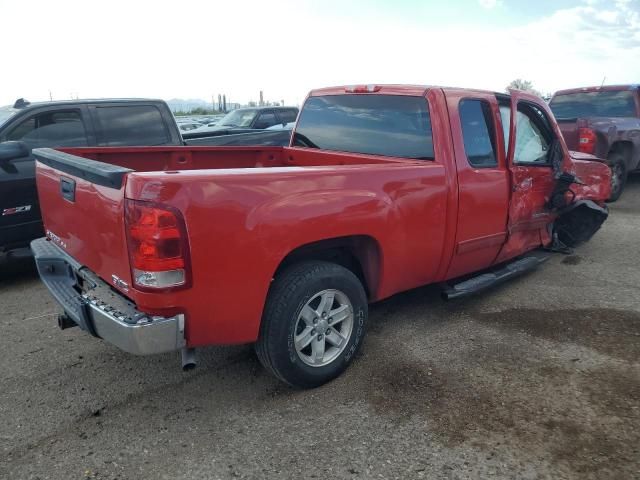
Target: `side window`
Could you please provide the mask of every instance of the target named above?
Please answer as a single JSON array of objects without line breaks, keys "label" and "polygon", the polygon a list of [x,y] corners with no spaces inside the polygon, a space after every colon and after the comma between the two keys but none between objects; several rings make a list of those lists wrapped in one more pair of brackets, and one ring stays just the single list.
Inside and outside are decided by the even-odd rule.
[{"label": "side window", "polygon": [[470,164],[475,167],[492,167],[497,166],[497,158],[495,144],[495,129],[490,106],[488,102],[482,100],[470,99],[465,99],[460,102],[459,107],[459,112],[466,156]]},{"label": "side window", "polygon": [[47,112],[35,115],[25,120],[13,129],[7,137],[7,140],[19,140],[24,141],[30,148],[45,147],[56,147],[87,146],[87,139],[80,112],[76,110],[65,111]]},{"label": "side window", "polygon": [[279,123],[275,115],[275,113],[271,112],[262,112],[259,116],[255,123],[253,128],[260,129],[264,129]]},{"label": "side window", "polygon": [[501,119],[502,126],[503,130],[504,144],[504,148],[505,154],[508,154],[508,147],[510,131],[509,132],[510,127],[511,109],[509,105],[500,105],[499,108]]},{"label": "side window", "polygon": [[23,137],[36,129],[36,118],[35,116],[25,120],[13,129],[7,136],[7,140],[14,141],[22,140]]},{"label": "side window", "polygon": [[163,145],[169,143],[169,137],[160,111],[154,105],[123,105],[121,106],[96,106],[95,113],[98,124],[97,133],[100,146],[146,146]]},{"label": "side window", "polygon": [[294,110],[279,110],[278,113],[280,117],[281,121],[281,123],[288,123],[295,122],[297,116],[297,112]]},{"label": "side window", "polygon": [[542,165],[549,165],[549,157],[550,147],[553,137],[552,132],[545,114],[535,105],[527,103],[519,103],[516,118],[516,139],[514,163],[519,164]]}]

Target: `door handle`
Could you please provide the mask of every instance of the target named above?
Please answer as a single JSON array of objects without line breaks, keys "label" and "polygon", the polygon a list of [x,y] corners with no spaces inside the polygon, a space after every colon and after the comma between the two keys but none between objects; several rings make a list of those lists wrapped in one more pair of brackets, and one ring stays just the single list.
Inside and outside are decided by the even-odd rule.
[{"label": "door handle", "polygon": [[76,183],[74,180],[63,177],[61,177],[60,182],[60,191],[63,198],[72,202],[75,202],[75,189]]}]

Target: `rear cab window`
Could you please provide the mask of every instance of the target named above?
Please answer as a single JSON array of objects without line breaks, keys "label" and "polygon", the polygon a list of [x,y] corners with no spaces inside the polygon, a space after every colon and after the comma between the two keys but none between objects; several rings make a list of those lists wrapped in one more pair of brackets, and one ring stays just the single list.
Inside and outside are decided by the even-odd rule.
[{"label": "rear cab window", "polygon": [[98,144],[102,146],[146,146],[163,145],[169,143],[170,139],[164,120],[160,111],[155,105],[117,105],[102,106],[98,105],[93,110],[97,124],[97,136]]},{"label": "rear cab window", "polygon": [[585,117],[637,117],[634,93],[630,90],[617,91],[579,92],[555,95],[552,99],[549,105],[554,115],[558,119],[565,119]]},{"label": "rear cab window", "polygon": [[430,116],[427,101],[424,97],[392,95],[345,94],[309,97],[300,113],[293,141],[294,146],[327,150],[423,160],[434,160],[434,154]]}]

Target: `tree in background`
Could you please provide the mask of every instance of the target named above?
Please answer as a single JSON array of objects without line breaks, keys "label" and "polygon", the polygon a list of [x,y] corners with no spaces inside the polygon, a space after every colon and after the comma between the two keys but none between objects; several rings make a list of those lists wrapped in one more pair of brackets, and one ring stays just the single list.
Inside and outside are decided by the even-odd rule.
[{"label": "tree in background", "polygon": [[533,83],[531,81],[518,78],[512,81],[508,85],[505,90],[508,93],[510,89],[515,89],[524,91],[538,96],[543,97],[542,93],[533,87]]}]

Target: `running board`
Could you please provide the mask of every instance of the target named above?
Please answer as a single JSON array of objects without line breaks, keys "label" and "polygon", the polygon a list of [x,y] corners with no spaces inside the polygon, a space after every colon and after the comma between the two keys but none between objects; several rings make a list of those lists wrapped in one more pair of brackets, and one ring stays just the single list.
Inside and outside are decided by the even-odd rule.
[{"label": "running board", "polygon": [[546,261],[552,254],[540,251],[536,251],[505,264],[490,271],[486,271],[475,276],[454,284],[445,283],[442,294],[444,299],[448,300],[455,299],[471,295],[500,284],[506,281],[533,270]]}]

